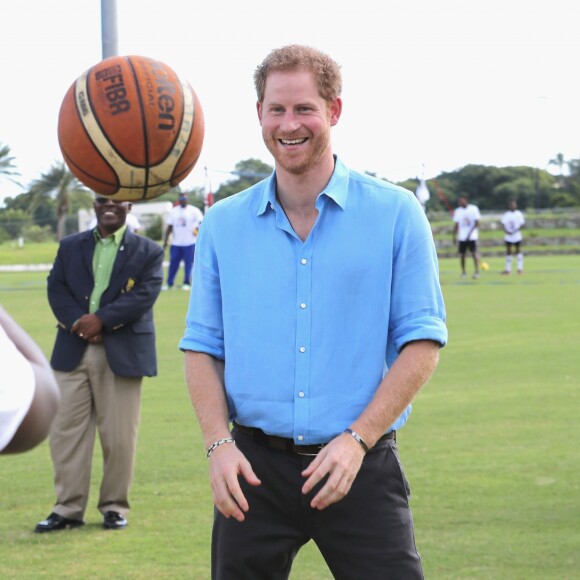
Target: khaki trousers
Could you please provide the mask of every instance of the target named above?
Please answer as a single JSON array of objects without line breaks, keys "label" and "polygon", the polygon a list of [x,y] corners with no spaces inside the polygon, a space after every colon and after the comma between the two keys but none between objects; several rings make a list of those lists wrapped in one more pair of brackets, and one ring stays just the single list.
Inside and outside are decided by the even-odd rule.
[{"label": "khaki trousers", "polygon": [[89,345],[78,367],[72,372],[55,372],[61,393],[61,404],[50,431],[49,441],[54,470],[56,501],[53,511],[64,517],[82,520],[87,506],[91,479],[91,470],[96,430],[98,429],[103,457],[103,470],[98,507],[102,514],[111,509],[125,515],[129,509],[128,495],[133,473],[140,408],[140,397],[142,377],[132,378],[116,376],[109,367],[103,345]]}]

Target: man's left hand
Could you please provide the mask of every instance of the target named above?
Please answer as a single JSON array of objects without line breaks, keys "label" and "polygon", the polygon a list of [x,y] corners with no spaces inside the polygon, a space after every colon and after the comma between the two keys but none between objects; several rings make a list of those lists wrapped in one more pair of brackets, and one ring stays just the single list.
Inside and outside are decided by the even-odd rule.
[{"label": "man's left hand", "polygon": [[320,490],[311,501],[312,508],[321,510],[341,500],[349,492],[362,464],[365,453],[361,446],[350,436],[342,433],[321,450],[309,466],[301,473],[307,479],[302,489],[302,493],[307,494],[321,481],[327,476],[327,480]]}]

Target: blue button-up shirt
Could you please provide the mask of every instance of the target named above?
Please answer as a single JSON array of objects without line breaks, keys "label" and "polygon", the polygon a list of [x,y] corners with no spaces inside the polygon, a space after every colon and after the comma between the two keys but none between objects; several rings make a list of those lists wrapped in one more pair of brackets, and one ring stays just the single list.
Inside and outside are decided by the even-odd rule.
[{"label": "blue button-up shirt", "polygon": [[[403,346],[410,341],[429,339],[444,345],[447,340],[444,305],[439,282],[437,259],[431,229],[419,202],[412,193],[391,184],[350,170],[337,158],[334,174],[315,202],[319,217],[304,243],[294,232],[276,196],[276,174],[247,190],[215,204],[204,217],[197,242],[192,289],[184,336],[179,345],[182,350],[198,351],[225,360],[225,385],[231,419],[247,426],[258,427],[269,434],[292,438],[299,444],[314,444],[329,441],[352,423],[368,405],[382,379]],[[408,418],[410,406],[390,428],[400,428]]]}]

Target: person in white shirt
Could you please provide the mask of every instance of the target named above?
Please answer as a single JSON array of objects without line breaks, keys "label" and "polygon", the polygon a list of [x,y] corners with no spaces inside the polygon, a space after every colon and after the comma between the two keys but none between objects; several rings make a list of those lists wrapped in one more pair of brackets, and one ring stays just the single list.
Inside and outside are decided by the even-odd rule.
[{"label": "person in white shirt", "polygon": [[525,220],[521,211],[517,209],[517,202],[511,199],[508,203],[508,210],[503,215],[501,219],[505,234],[504,238],[506,250],[506,257],[505,270],[501,273],[504,275],[510,275],[512,270],[512,251],[516,255],[517,265],[517,271],[519,275],[523,274],[523,265],[524,261],[523,254],[520,247],[523,240],[521,229],[525,227]]},{"label": "person in white shirt", "polygon": [[142,228],[142,227],[138,219],[134,214],[129,212],[127,215],[125,224],[126,223],[127,227],[131,232],[135,233],[139,233],[139,232]]},{"label": "person in white shirt", "polygon": [[60,397],[58,386],[50,365],[43,352],[35,342],[0,305],[0,360],[2,360],[2,374],[0,378],[0,454],[8,454],[25,452],[35,447],[47,437],[50,426],[56,414]]},{"label": "person in white shirt", "polygon": [[169,264],[167,282],[161,290],[172,289],[181,261],[184,265],[184,275],[182,289],[189,290],[191,286],[191,277],[194,259],[195,245],[199,227],[203,218],[202,212],[196,207],[188,204],[188,195],[182,192],[179,197],[179,204],[172,209],[167,220],[168,225],[165,233],[164,244],[164,250],[168,245],[170,235],[172,239],[170,249]]},{"label": "person in white shirt", "polygon": [[480,216],[479,208],[475,205],[468,203],[468,197],[465,195],[461,195],[458,200],[459,207],[456,208],[453,217],[454,224],[453,237],[453,243],[455,244],[457,239],[459,240],[458,247],[458,251],[460,255],[461,276],[466,278],[466,253],[468,249],[473,257],[475,271],[474,269],[473,279],[479,278],[479,256],[477,250],[477,245]]}]

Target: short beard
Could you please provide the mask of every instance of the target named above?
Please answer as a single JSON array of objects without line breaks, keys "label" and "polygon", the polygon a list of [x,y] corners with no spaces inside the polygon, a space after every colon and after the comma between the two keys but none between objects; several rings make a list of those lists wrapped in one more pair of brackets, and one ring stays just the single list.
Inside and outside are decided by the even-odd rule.
[{"label": "short beard", "polygon": [[274,158],[277,165],[286,172],[293,175],[300,175],[306,173],[315,166],[323,158],[325,153],[330,145],[330,130],[319,136],[310,155],[297,162],[288,162],[286,157],[280,154],[279,144],[277,139],[268,139],[264,137],[264,143]]}]

